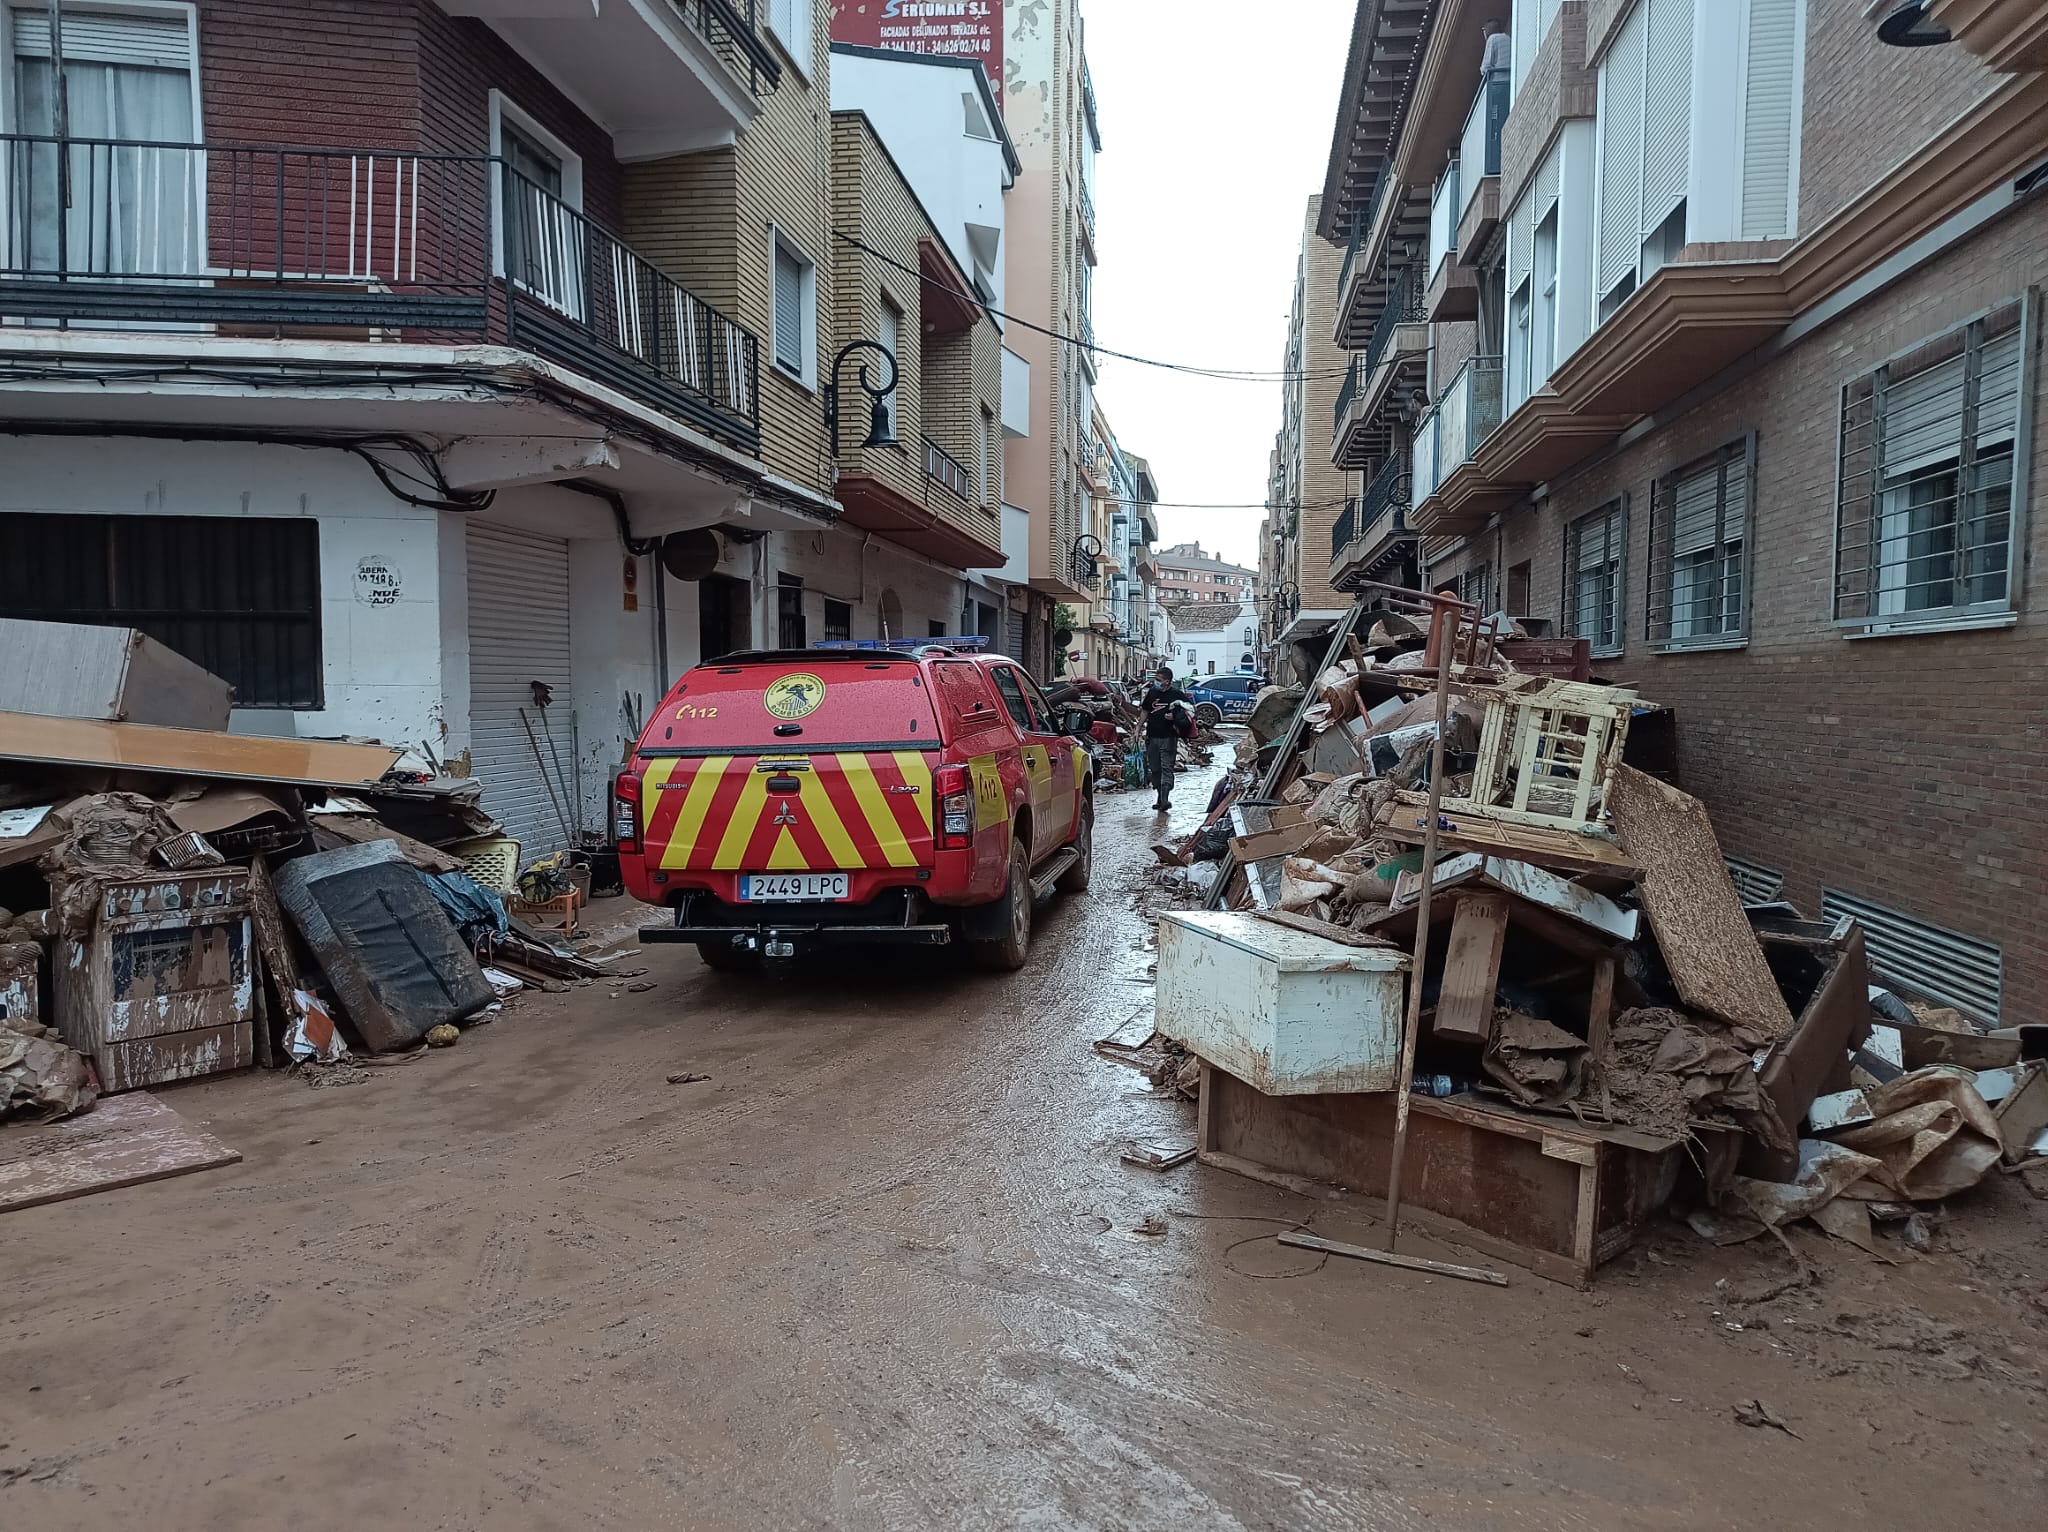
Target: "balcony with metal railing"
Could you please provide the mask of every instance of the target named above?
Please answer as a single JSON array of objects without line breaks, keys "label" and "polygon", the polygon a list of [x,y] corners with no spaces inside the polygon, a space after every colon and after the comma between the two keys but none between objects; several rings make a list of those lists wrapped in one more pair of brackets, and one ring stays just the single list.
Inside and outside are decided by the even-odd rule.
[{"label": "balcony with metal railing", "polygon": [[1381,227],[1381,216],[1391,202],[1398,204],[1406,201],[1405,188],[1397,187],[1383,171],[1352,229],[1337,281],[1337,316],[1334,339],[1341,345],[1356,346],[1358,337],[1370,326],[1374,294],[1367,283],[1377,268],[1378,252],[1384,247],[1389,232]]},{"label": "balcony with metal railing", "polygon": [[947,492],[965,506],[979,505],[978,488],[970,471],[961,463],[928,437],[921,440],[923,452],[923,470],[928,485],[935,485]]},{"label": "balcony with metal railing", "polygon": [[1455,246],[1468,264],[1476,259],[1481,246],[1498,224],[1502,131],[1511,103],[1510,71],[1504,67],[1482,72],[1481,83],[1466,117],[1458,152],[1462,183],[1453,220]]},{"label": "balcony with metal railing", "polygon": [[1460,162],[1455,156],[1448,163],[1438,178],[1433,189],[1430,211],[1426,270],[1433,274],[1456,254],[1457,221],[1462,209]]},{"label": "balcony with metal railing", "polygon": [[1359,502],[1356,497],[1349,497],[1332,530],[1331,556],[1334,563],[1355,535]]},{"label": "balcony with metal railing", "polygon": [[1391,554],[1398,552],[1412,536],[1407,520],[1411,490],[1410,462],[1400,453],[1388,454],[1360,497],[1347,503],[1347,512],[1354,513],[1349,537],[1333,546],[1330,582],[1340,589],[1355,589],[1358,583],[1383,569]]},{"label": "balcony with metal railing", "polygon": [[1390,449],[1392,408],[1404,386],[1418,376],[1427,351],[1429,337],[1417,274],[1410,268],[1399,273],[1389,282],[1379,315],[1361,355],[1357,357],[1334,422],[1332,461],[1342,468],[1358,468]]},{"label": "balcony with metal railing", "polygon": [[[1499,427],[1502,417],[1502,365],[1499,357],[1475,357],[1468,359],[1416,427],[1414,490],[1417,526],[1434,534],[1470,528],[1446,524],[1446,513],[1456,514],[1470,499],[1463,495],[1447,496],[1446,490],[1462,484],[1477,489],[1472,461],[1481,444]],[[1487,515],[1494,508],[1490,499],[1484,501]]]},{"label": "balcony with metal railing", "polygon": [[1090,187],[1084,177],[1079,183],[1078,202],[1081,226],[1091,260],[1096,252],[1096,233],[1097,229],[1096,212]]},{"label": "balcony with metal railing", "polygon": [[516,347],[753,452],[759,448],[758,340],[562,198],[490,156],[399,153],[341,148],[285,148],[0,135],[0,320],[8,327],[184,334],[226,344],[257,339],[376,348],[433,343]]}]

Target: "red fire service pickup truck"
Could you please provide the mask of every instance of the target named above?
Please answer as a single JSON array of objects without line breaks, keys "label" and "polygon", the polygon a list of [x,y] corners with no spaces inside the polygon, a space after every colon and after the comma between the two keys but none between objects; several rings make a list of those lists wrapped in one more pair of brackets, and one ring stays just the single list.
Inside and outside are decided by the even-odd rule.
[{"label": "red fire service pickup truck", "polygon": [[1084,892],[1092,871],[1093,769],[1087,750],[1063,733],[1030,675],[1009,659],[938,644],[854,645],[732,655],[689,670],[658,707],[615,786],[615,828],[626,887],[638,900],[673,910],[673,925],[645,928],[643,942],[692,942],[715,969],[736,969],[842,942],[964,943],[985,967],[1013,971],[1025,962],[1035,902],[1053,888]]}]

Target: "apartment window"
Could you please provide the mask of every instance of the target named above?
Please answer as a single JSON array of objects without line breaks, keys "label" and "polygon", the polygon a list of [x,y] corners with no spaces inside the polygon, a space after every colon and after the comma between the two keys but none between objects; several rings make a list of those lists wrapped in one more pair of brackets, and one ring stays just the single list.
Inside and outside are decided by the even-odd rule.
[{"label": "apartment window", "polygon": [[[1603,321],[1682,243],[1691,145],[1693,0],[1638,0],[1600,63],[1598,93],[1599,185],[1597,295]],[[1669,229],[1675,213],[1679,230],[1674,244]]]},{"label": "apartment window", "polygon": [[903,317],[901,309],[885,295],[880,300],[878,340],[896,362],[899,387],[889,392],[881,401],[893,437],[898,432],[901,383],[906,380],[902,367],[901,342]]},{"label": "apartment window", "polygon": [[1566,594],[1566,632],[1588,640],[1594,655],[1615,656],[1623,651],[1624,574],[1626,554],[1626,497],[1620,497],[1568,525],[1566,532],[1564,589]]},{"label": "apartment window", "polygon": [[497,256],[502,274],[518,288],[563,313],[581,320],[586,309],[585,263],[588,251],[581,220],[581,160],[502,94],[494,91],[490,98],[491,151],[498,157],[500,184],[497,200],[500,217]]},{"label": "apartment window", "polygon": [[852,639],[852,609],[851,604],[827,598],[823,605],[823,638],[828,641],[843,641]]},{"label": "apartment window", "polygon": [[1755,437],[1750,437],[1721,449],[1653,483],[1650,534],[1651,593],[1647,611],[1647,636],[1655,647],[1717,646],[1742,641],[1746,637],[1745,560],[1754,475]]},{"label": "apartment window", "polygon": [[2012,572],[2021,529],[2015,506],[2023,503],[2015,433],[2032,406],[2025,358],[2031,347],[2024,300],[2014,300],[1849,383],[1843,390],[1839,465],[1834,614],[1836,622],[1874,633],[2003,617],[2013,609]]},{"label": "apartment window", "polygon": [[1530,615],[1532,606],[1532,564],[1526,561],[1511,566],[1507,573],[1505,589],[1505,610],[1512,616],[1521,617]]},{"label": "apartment window", "polygon": [[791,60],[807,78],[814,66],[813,0],[767,0],[766,8],[769,25]]},{"label": "apartment window", "polygon": [[310,518],[124,516],[0,513],[0,616],[136,628],[232,684],[240,708],[315,709],[324,706],[318,524]]},{"label": "apartment window", "polygon": [[816,269],[813,262],[778,229],[772,236],[772,327],[775,364],[808,386],[814,385]]},{"label": "apartment window", "polygon": [[1458,578],[1458,598],[1474,605],[1482,612],[1489,610],[1489,567],[1485,564],[1480,564],[1466,571]]},{"label": "apartment window", "polygon": [[[64,262],[71,271],[177,276],[199,271],[204,177],[198,154],[148,146],[198,143],[194,48],[186,6],[125,15],[84,8],[70,14],[64,35],[69,132],[79,138],[119,142],[81,157],[66,216]],[[51,32],[47,3],[7,8],[4,18],[11,41],[12,112],[0,125],[12,133],[47,138],[55,133]],[[9,146],[10,178],[24,194],[10,217],[10,239],[28,248],[9,253],[9,266],[47,272],[59,267],[56,145],[40,143]]]},{"label": "apartment window", "polygon": [[963,109],[966,136],[983,141],[996,141],[996,135],[990,126],[981,101],[974,93],[963,92],[961,98]]},{"label": "apartment window", "polygon": [[1559,271],[1558,212],[1555,202],[1537,226],[1534,234],[1532,284],[1534,289],[1531,346],[1532,390],[1535,381],[1546,380],[1555,368]]},{"label": "apartment window", "polygon": [[935,620],[928,620],[928,637],[934,639],[948,636],[946,626],[943,622]]},{"label": "apartment window", "polygon": [[1562,0],[1513,0],[1511,19],[1512,62],[1511,69],[1511,93],[1518,97],[1533,60],[1559,11]]},{"label": "apartment window", "polygon": [[804,592],[801,578],[781,572],[776,590],[777,636],[778,647],[785,650],[808,648],[807,628],[803,600]]}]

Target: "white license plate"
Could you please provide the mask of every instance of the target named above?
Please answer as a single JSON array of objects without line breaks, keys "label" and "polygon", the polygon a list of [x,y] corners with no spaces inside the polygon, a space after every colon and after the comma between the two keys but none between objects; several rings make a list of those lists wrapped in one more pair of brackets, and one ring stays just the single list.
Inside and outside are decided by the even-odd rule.
[{"label": "white license plate", "polygon": [[849,897],[850,879],[847,873],[753,874],[740,876],[740,900],[750,902],[810,902],[843,901]]}]

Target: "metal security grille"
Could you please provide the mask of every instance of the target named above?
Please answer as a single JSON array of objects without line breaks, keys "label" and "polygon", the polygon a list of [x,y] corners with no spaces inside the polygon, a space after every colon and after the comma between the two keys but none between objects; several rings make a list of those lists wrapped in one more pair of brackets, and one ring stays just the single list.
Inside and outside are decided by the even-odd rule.
[{"label": "metal security grille", "polygon": [[1733,855],[1723,855],[1731,877],[1745,904],[1765,904],[1776,900],[1783,891],[1785,880],[1783,872]]},{"label": "metal security grille", "polygon": [[1647,606],[1647,636],[1654,645],[1676,647],[1727,642],[1745,635],[1747,530],[1754,483],[1755,435],[1729,445],[1652,483],[1649,559],[1652,581]]},{"label": "metal security grille", "polygon": [[1563,592],[1565,633],[1588,640],[1594,653],[1619,653],[1623,647],[1623,587],[1626,551],[1626,499],[1623,495],[1567,527]]},{"label": "metal security grille", "polygon": [[1842,393],[1834,613],[1840,622],[1879,625],[2007,610],[2016,531],[2015,496],[2019,480],[2017,444],[2028,401],[2026,358],[2031,349],[2023,302],[2014,300],[1849,384]]},{"label": "metal security grille", "polygon": [[2002,991],[2002,953],[1994,945],[1922,922],[1880,905],[1831,889],[1822,889],[1822,914],[1826,921],[1852,916],[1864,929],[1868,960],[1873,974],[1935,1002],[1950,1005],[1977,1020],[1996,1026],[1999,1020]]},{"label": "metal security grille", "polygon": [[1459,581],[1459,598],[1477,607],[1483,612],[1489,608],[1489,567],[1485,564],[1480,564],[1464,572]]},{"label": "metal security grille", "polygon": [[312,518],[125,516],[0,513],[0,616],[136,628],[232,684],[239,708],[317,709],[323,705],[318,526]]}]

